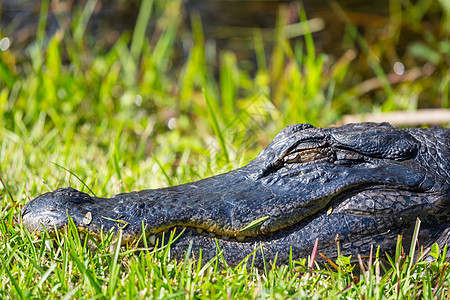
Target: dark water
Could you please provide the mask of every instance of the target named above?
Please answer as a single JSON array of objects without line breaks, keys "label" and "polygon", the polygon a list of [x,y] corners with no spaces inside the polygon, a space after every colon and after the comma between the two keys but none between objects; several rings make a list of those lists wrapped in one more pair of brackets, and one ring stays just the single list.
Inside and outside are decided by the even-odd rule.
[{"label": "dark water", "polygon": [[[361,22],[360,18],[365,18],[365,24],[359,24],[368,27],[385,25],[378,22],[384,19],[385,24],[389,15],[389,0],[364,1],[344,0],[345,1],[313,0],[300,2],[296,1],[213,1],[191,0],[186,3],[187,12],[199,11],[207,39],[215,39],[221,47],[239,52],[246,50],[238,40],[254,38],[247,33],[252,33],[247,28],[260,28],[267,31],[276,27],[277,16],[282,9],[285,13],[287,25],[299,23],[299,10],[303,7],[309,20],[313,20],[310,26],[312,30],[316,48],[320,52],[335,53],[341,50],[342,39],[345,28],[345,23],[336,10],[336,6],[342,8],[352,18],[352,22],[357,25]],[[300,38],[293,35],[292,39]],[[274,37],[268,34],[269,39]]]},{"label": "dark water", "polygon": [[[196,12],[200,15],[206,40],[214,42],[218,50],[230,50],[234,52],[240,57],[245,58],[251,56],[253,46],[254,28],[260,28],[264,34],[266,44],[270,45],[273,36],[271,32],[276,26],[277,16],[282,9],[285,13],[287,24],[294,24],[299,22],[299,7],[304,7],[308,18],[314,22],[312,27],[317,50],[329,53],[339,53],[342,47],[342,36],[345,29],[345,23],[336,11],[336,5],[345,10],[355,25],[367,28],[374,28],[381,27],[386,24],[389,13],[389,0],[366,1],[344,0],[339,1],[311,0],[302,3],[294,1],[244,1],[218,0],[214,1],[196,0],[188,0],[183,2],[181,13],[184,17],[184,26],[187,30],[190,26],[189,17]],[[99,46],[107,48],[114,44],[123,32],[131,32],[134,28],[139,9],[138,1],[99,1],[89,22],[87,32],[95,37]],[[2,35],[9,36],[12,42],[11,48],[17,50],[23,49],[35,40],[41,5],[40,1],[22,0],[2,0],[1,5],[1,19],[0,23]],[[46,30],[47,35],[51,35],[61,27],[70,30],[73,10],[87,1],[50,1]],[[149,27],[153,26],[155,22],[150,22]],[[292,39],[300,38],[293,35]]]}]

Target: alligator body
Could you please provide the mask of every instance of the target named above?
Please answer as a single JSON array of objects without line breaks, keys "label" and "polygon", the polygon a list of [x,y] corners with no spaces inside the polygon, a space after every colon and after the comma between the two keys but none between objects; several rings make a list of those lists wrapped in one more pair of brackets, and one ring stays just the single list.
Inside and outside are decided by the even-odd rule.
[{"label": "alligator body", "polygon": [[[381,246],[382,251],[393,252],[399,234],[404,235],[404,246],[408,247],[416,219],[420,218],[422,223],[418,243],[425,247],[437,242],[441,247],[450,243],[450,130],[437,127],[426,129],[397,129],[388,124],[363,123],[331,128],[316,128],[306,124],[288,126],[248,165],[230,172],[195,182],[172,187],[119,194],[109,198],[97,198],[71,188],[65,188],[41,195],[26,205],[22,211],[22,221],[29,230],[38,232],[45,227],[47,231],[59,230],[68,224],[68,213],[81,231],[97,236],[104,232],[122,227],[124,242],[132,242],[140,237],[144,225],[148,240],[152,243],[174,228],[184,228],[184,233],[172,245],[172,255],[181,258],[191,242],[194,256],[201,248],[204,260],[215,256],[219,244],[227,263],[236,265],[257,247],[262,245],[266,261],[288,262],[290,253],[294,259],[310,256],[315,240],[319,239],[319,251],[330,257],[337,257],[335,238],[338,233],[342,255],[367,254],[371,245]],[[255,264],[262,266],[262,256],[257,252]]]}]

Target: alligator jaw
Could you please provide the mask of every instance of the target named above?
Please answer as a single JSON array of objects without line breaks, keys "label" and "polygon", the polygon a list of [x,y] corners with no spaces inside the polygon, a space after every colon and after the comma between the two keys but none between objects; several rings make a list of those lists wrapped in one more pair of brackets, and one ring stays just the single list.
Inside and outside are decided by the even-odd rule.
[{"label": "alligator jaw", "polygon": [[[123,229],[125,241],[135,239],[141,235],[144,226],[147,233],[153,235],[176,226],[193,228],[205,231],[211,238],[216,236],[241,242],[247,238],[261,239],[262,235],[269,235],[291,227],[345,199],[347,194],[382,185],[387,189],[399,188],[408,189],[423,183],[423,177],[417,176],[415,168],[407,168],[393,164],[389,166],[392,175],[381,178],[377,173],[381,172],[382,167],[365,168],[349,173],[346,166],[336,165],[323,159],[321,154],[318,163],[286,168],[257,179],[252,178],[255,173],[254,166],[259,164],[255,160],[247,166],[227,173],[191,183],[167,188],[127,193],[116,195],[111,198],[97,198],[71,188],[63,188],[40,196],[25,206],[22,212],[23,223],[29,230],[37,232],[45,228],[49,232],[63,228],[71,217],[79,230],[98,236],[107,231]],[[333,182],[333,178],[340,178],[340,183]],[[402,210],[407,207],[409,203],[403,203]]]},{"label": "alligator jaw", "polygon": [[175,227],[190,227],[200,232],[204,231],[209,237],[219,236],[225,239],[234,239],[241,242],[246,236],[253,236],[260,233],[262,221],[251,228],[245,228],[254,221],[262,218],[266,219],[271,212],[250,199],[257,195],[259,200],[266,202],[271,200],[273,196],[268,189],[248,177],[252,173],[248,168],[241,168],[228,173],[187,184],[166,188],[119,194],[109,198],[97,198],[71,188],[64,188],[41,195],[26,205],[22,211],[22,222],[31,231],[38,233],[44,229],[50,233],[65,227],[68,222],[68,215],[72,218],[79,230],[97,236],[104,232],[121,229],[124,234],[124,240],[132,240],[138,238],[144,227],[147,234],[153,235]]}]

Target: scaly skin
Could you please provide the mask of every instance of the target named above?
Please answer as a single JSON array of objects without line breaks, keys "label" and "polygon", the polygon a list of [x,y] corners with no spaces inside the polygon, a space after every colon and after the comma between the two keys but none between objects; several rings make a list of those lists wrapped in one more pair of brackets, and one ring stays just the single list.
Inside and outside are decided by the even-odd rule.
[{"label": "scaly skin", "polygon": [[[99,236],[101,231],[105,232],[123,227],[123,242],[133,242],[141,236],[144,224],[149,242],[162,237],[162,232],[177,228],[186,227],[184,233],[172,245],[172,255],[182,258],[191,240],[194,256],[201,248],[204,260],[216,256],[216,239],[228,263],[235,266],[258,246],[262,244],[267,261],[288,262],[290,250],[295,260],[310,255],[315,240],[319,239],[319,251],[332,258],[336,256],[335,236],[339,233],[342,254],[367,254],[372,244],[381,246],[382,251],[392,252],[395,248],[398,233],[404,235],[404,246],[408,247],[416,218],[422,221],[419,239],[420,245],[428,246],[436,242],[442,247],[450,242],[450,130],[441,128],[399,130],[387,124],[362,123],[333,128],[315,128],[308,124],[292,125],[281,131],[267,148],[246,166],[230,172],[195,182],[172,187],[119,194],[109,198],[97,198],[68,187],[39,196],[24,207],[22,213],[22,221],[30,231],[39,232],[45,227],[50,233],[67,225],[69,214],[81,232]],[[249,229],[243,230],[249,223],[265,217],[264,221]],[[262,258],[258,251],[255,263],[261,267]]]}]

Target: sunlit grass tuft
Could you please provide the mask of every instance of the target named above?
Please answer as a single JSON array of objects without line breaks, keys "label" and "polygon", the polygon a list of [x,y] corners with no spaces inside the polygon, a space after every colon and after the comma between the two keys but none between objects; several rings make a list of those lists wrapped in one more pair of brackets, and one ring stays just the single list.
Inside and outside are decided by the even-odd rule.
[{"label": "sunlit grass tuft", "polygon": [[[265,297],[273,299],[283,297],[295,298],[300,297],[334,297],[387,299],[394,298],[399,299],[419,297],[445,299],[449,292],[449,263],[445,257],[447,249],[439,249],[436,245],[425,251],[421,250],[415,255],[412,246],[408,255],[402,250],[400,237],[396,256],[386,261],[378,249],[373,251],[368,258],[359,258],[358,271],[351,265],[349,257],[341,257],[334,263],[324,265],[325,260],[307,262],[306,260],[296,261],[277,267],[268,262],[262,271],[252,267],[252,252],[241,264],[234,268],[226,266],[220,251],[211,261],[192,260],[188,248],[185,260],[177,261],[170,259],[170,242],[178,237],[172,232],[168,244],[162,246],[157,240],[155,248],[128,248],[118,247],[122,235],[116,236],[106,233],[100,241],[89,236],[82,237],[71,221],[67,229],[51,238],[44,234],[37,241],[20,225],[15,225],[17,232],[1,223],[0,232],[5,239],[1,242],[2,255],[1,260],[2,267],[0,272],[3,279],[0,288],[4,296],[11,296],[4,291],[12,292],[19,298],[39,297],[43,296],[73,298],[153,297],[164,298],[168,297],[209,298],[254,298]],[[424,258],[430,256],[436,259],[432,262],[426,262]],[[264,251],[262,246],[254,251]]]}]

